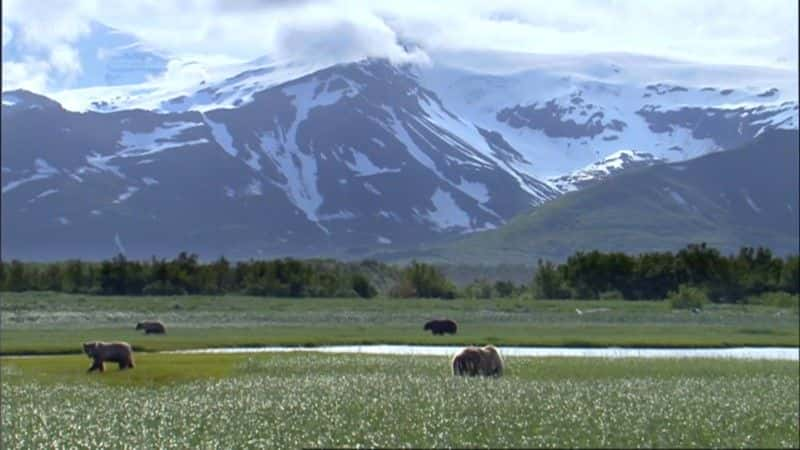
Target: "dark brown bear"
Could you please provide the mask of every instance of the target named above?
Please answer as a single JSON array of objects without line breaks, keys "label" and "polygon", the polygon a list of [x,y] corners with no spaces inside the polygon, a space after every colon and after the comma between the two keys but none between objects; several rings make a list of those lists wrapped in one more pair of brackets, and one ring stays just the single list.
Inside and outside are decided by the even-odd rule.
[{"label": "dark brown bear", "polygon": [[83,344],[83,351],[91,358],[93,358],[93,363],[88,371],[98,370],[103,373],[105,371],[104,362],[115,362],[119,364],[120,370],[134,367],[133,351],[130,345],[125,342],[113,342],[109,343],[101,342],[87,342]]},{"label": "dark brown bear", "polygon": [[166,334],[166,329],[163,323],[159,321],[145,321],[137,323],[136,330],[144,329],[146,334]]},{"label": "dark brown bear", "polygon": [[491,376],[498,377],[502,376],[504,363],[502,358],[496,348],[492,344],[481,348],[475,347],[468,347],[462,350],[454,356],[451,362],[453,374],[455,376]]},{"label": "dark brown bear", "polygon": [[424,326],[424,330],[428,331],[428,330],[432,331],[432,335],[442,335],[446,333],[452,334],[456,334],[457,330],[457,325],[455,321],[447,319],[441,320],[432,320],[427,322]]}]

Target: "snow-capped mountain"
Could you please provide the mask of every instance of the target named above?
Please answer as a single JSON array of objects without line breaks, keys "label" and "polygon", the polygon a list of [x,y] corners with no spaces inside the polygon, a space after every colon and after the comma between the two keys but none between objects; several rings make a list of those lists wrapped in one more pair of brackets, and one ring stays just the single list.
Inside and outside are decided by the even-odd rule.
[{"label": "snow-capped mountain", "polygon": [[[506,54],[473,54],[445,55],[443,63],[420,72],[421,83],[439,95],[443,103],[461,117],[481,127],[495,130],[533,165],[530,174],[542,179],[557,178],[598,162],[622,149],[632,149],[669,161],[685,160],[713,151],[741,146],[769,128],[797,129],[798,109],[796,75],[787,71],[731,66],[708,66],[623,54],[595,55],[577,57]],[[479,64],[511,67],[513,71],[492,73],[480,70]]]},{"label": "snow-capped mountain", "polygon": [[412,75],[384,61],[375,60],[337,66],[255,93],[251,101],[234,108],[166,113],[137,110],[77,113],[68,111],[52,100],[22,91],[3,93],[2,127],[14,132],[2,134],[4,245],[5,254],[35,258],[45,245],[50,257],[77,255],[101,256],[123,248],[131,255],[171,254],[187,247],[202,253],[246,257],[259,254],[326,254],[348,250],[358,254],[378,245],[404,246],[437,236],[494,228],[512,216],[559,194],[555,189],[521,171],[522,157],[491,132],[471,127],[450,113],[433,93],[419,86]]},{"label": "snow-capped mountain", "polygon": [[429,67],[396,66],[385,60],[373,59],[323,68],[266,59],[219,66],[190,81],[152,78],[143,83],[121,86],[96,86],[50,94],[54,100],[24,91],[3,92],[2,180],[3,254],[26,258],[105,257],[122,250],[132,256],[171,255],[187,249],[212,258],[221,254],[235,258],[280,255],[362,257],[380,248],[402,249],[417,243],[498,227],[514,216],[570,190],[577,189],[631,167],[682,160],[747,143],[769,129],[797,129],[798,105],[790,73],[731,67],[709,67],[624,55],[525,58],[512,55],[514,70],[482,72],[473,67],[480,58],[463,58],[457,65],[446,57]]},{"label": "snow-capped mountain", "polygon": [[646,167],[666,162],[665,159],[654,157],[651,153],[638,152],[634,150],[620,150],[590,165],[573,172],[570,174],[548,180],[560,190],[565,192],[580,189],[587,186],[608,178],[623,171],[635,168]]}]

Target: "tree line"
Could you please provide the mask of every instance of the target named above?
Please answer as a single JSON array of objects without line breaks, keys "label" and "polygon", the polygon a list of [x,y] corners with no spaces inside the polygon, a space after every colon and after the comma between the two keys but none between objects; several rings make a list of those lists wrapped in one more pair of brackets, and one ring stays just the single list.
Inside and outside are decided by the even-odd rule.
[{"label": "tree line", "polygon": [[772,292],[780,292],[796,296],[800,291],[800,256],[776,257],[769,249],[744,247],[737,254],[725,256],[704,244],[692,244],[677,252],[653,252],[634,255],[611,252],[577,252],[561,264],[539,260],[529,283],[516,283],[510,280],[476,279],[469,284],[458,286],[447,277],[441,267],[416,261],[402,267],[376,261],[342,262],[326,259],[297,260],[292,258],[231,262],[223,257],[213,262],[201,263],[195,254],[181,253],[172,260],[153,258],[148,261],[127,260],[122,254],[99,263],[74,260],[52,263],[0,262],[0,291],[50,291],[105,295],[206,295],[235,294],[284,297],[356,297],[369,298],[379,295],[401,298],[424,297],[449,299],[459,297],[484,299],[526,296],[542,299],[664,299],[686,287],[701,291],[713,302],[739,302],[746,298]]},{"label": "tree line", "polygon": [[800,258],[796,255],[782,259],[773,255],[768,248],[742,247],[737,254],[724,256],[718,250],[702,244],[692,244],[677,252],[652,252],[635,255],[628,255],[623,253],[579,252],[570,257],[562,264],[539,261],[532,284],[534,297],[557,299],[577,298],[581,299],[620,298],[631,300],[644,299],[664,299],[672,292],[677,292],[682,285],[703,290],[711,302],[734,303],[746,298],[772,292],[782,292],[796,296],[800,291]]},{"label": "tree line", "polygon": [[286,297],[373,297],[378,294],[377,285],[385,284],[390,267],[378,262],[342,263],[330,260],[298,260],[289,258],[266,261],[255,260],[233,263],[222,257],[210,263],[201,263],[196,255],[183,252],[172,260],[153,258],[148,261],[127,260],[123,254],[98,263],[75,260],[51,263],[0,262],[0,291],[50,291],[105,295],[188,295],[192,294],[213,295],[236,293],[248,295]]}]

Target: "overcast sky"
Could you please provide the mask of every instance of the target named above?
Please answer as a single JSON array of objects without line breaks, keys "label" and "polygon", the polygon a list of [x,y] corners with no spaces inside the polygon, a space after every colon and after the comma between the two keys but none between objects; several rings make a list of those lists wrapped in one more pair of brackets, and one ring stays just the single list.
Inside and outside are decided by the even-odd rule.
[{"label": "overcast sky", "polygon": [[[540,53],[568,53],[627,52],[713,63],[770,66],[797,70],[798,32],[798,8],[796,0],[530,0],[526,1],[444,0],[297,1],[283,0],[52,0],[2,0],[3,47],[13,39],[31,51],[30,56],[16,61],[3,60],[3,76],[36,79],[44,83],[50,77],[81,72],[74,42],[88,32],[91,19],[136,35],[142,40],[175,55],[204,55],[217,58],[250,59],[265,55],[275,58],[304,58],[334,63],[373,55],[399,60],[425,61],[438,52],[485,49]],[[399,42],[415,43],[421,49],[408,54]],[[14,24],[18,33],[11,33],[7,25]]]}]

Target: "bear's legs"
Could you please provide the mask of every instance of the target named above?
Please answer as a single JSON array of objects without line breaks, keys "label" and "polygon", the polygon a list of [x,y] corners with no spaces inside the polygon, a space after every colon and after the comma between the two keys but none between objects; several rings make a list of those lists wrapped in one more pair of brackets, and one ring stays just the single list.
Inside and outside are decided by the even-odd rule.
[{"label": "bear's legs", "polygon": [[104,364],[103,360],[98,359],[94,359],[92,366],[89,368],[88,372],[91,372],[95,370],[99,370],[100,372],[104,372]]},{"label": "bear's legs", "polygon": [[122,370],[135,367],[132,358],[120,358],[118,361],[119,369]]}]

